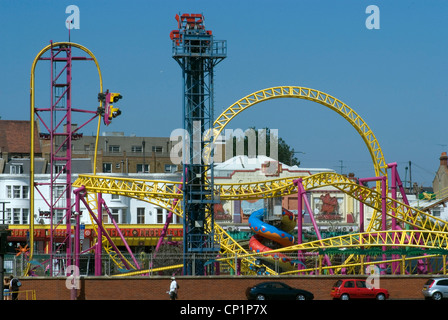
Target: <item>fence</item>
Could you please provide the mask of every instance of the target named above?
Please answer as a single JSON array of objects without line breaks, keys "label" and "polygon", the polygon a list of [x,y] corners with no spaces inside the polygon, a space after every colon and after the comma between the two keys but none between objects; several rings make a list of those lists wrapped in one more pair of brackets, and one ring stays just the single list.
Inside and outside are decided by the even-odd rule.
[{"label": "fence", "polygon": [[[248,269],[241,269],[241,259],[236,256],[224,256],[217,254],[198,254],[185,255],[181,253],[161,253],[155,254],[142,252],[134,256],[138,264],[138,268],[128,270],[120,268],[109,255],[105,254],[101,256],[102,275],[110,276],[123,274],[130,271],[149,270],[143,274],[150,276],[155,275],[160,276],[183,275],[184,258],[194,270],[189,270],[187,274],[216,275],[233,275],[242,273],[247,274]],[[366,267],[371,264],[376,264],[383,260],[387,262],[381,264],[381,274],[416,274],[420,273],[433,274],[447,274],[447,255],[426,253],[429,254],[422,259],[422,254],[409,252],[405,254],[397,254],[380,251],[376,252],[372,252],[364,261],[362,265]],[[352,254],[347,248],[347,254],[337,254],[327,249],[330,260],[330,266],[325,265],[321,255],[306,256],[302,261],[298,259],[297,253],[284,255],[283,259],[274,259],[260,255],[256,258],[254,266],[250,266],[251,274],[265,275],[265,266],[279,274],[296,274],[297,268],[306,269],[305,274],[330,274],[328,268],[336,268],[343,266],[350,269],[350,264],[344,265],[345,260]],[[54,277],[65,276],[72,273],[72,267],[67,265],[66,254],[55,255],[36,254],[30,262],[32,276]],[[28,262],[24,256],[5,255],[5,275],[23,276],[27,267]],[[95,254],[86,254],[79,257],[79,276],[95,276]],[[350,273],[361,274],[365,273],[359,263]],[[128,261],[133,261],[130,256],[125,256]]]},{"label": "fence", "polygon": [[17,293],[18,294],[17,299],[20,300],[36,300],[36,294],[35,290],[18,290],[20,291],[9,292],[6,294],[4,294],[4,300],[11,300],[11,296],[13,293]]},{"label": "fence", "polygon": [[[204,254],[196,253],[191,254],[175,253],[159,253],[155,254],[142,252],[134,256],[140,268],[128,270],[124,270],[118,266],[110,256],[104,253],[101,257],[102,275],[116,275],[128,271],[149,270],[149,275],[170,275],[175,274],[179,275],[183,273],[182,268],[184,263],[184,259],[189,261],[193,268],[204,268],[203,272],[200,270],[190,270],[190,274],[194,274],[221,275],[235,275],[235,264],[238,273],[239,269],[240,259],[236,256],[229,256],[225,261],[219,261],[219,259],[226,258],[216,253],[208,253]],[[33,258],[30,262],[30,269],[33,276],[66,276],[68,267],[67,262],[67,258],[65,254],[59,254],[51,256],[47,254],[34,254]],[[5,255],[5,274],[11,274],[15,276],[21,276],[25,273],[28,263],[25,256]],[[84,254],[79,257],[79,276],[95,276],[95,254]],[[262,264],[268,263],[271,269],[280,272],[283,267],[281,261],[275,260],[267,260],[260,258],[258,262]],[[124,254],[127,261],[133,262],[132,256]],[[297,260],[297,254],[290,254],[290,260]]]}]

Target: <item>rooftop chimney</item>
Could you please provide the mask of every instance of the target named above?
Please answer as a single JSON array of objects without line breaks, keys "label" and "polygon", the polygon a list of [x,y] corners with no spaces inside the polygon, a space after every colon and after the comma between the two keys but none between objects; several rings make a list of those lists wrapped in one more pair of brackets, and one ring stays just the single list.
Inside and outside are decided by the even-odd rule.
[{"label": "rooftop chimney", "polygon": [[447,167],[448,165],[448,157],[447,152],[442,152],[441,156],[440,157],[440,166],[443,166]]}]

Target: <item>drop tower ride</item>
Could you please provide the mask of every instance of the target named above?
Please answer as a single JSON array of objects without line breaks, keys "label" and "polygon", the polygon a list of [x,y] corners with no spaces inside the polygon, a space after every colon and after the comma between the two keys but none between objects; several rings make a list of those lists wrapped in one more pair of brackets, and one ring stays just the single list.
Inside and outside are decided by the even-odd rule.
[{"label": "drop tower ride", "polygon": [[183,126],[184,132],[183,143],[183,179],[184,249],[184,275],[204,275],[204,267],[207,254],[219,252],[219,245],[214,242],[214,226],[213,209],[215,201],[213,193],[214,187],[214,178],[212,154],[210,160],[204,159],[203,155],[204,147],[213,141],[213,134],[207,134],[212,132],[214,117],[213,95],[214,67],[226,57],[226,40],[215,40],[210,30],[206,30],[204,24],[204,18],[202,14],[182,14],[181,16],[177,15],[178,29],[172,31],[170,35],[173,45],[173,57],[178,63],[182,69],[183,83]]}]

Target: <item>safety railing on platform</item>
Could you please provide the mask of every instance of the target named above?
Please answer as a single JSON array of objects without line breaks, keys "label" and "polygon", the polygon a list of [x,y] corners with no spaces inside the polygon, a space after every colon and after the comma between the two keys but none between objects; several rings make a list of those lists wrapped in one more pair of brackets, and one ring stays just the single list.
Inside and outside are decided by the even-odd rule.
[{"label": "safety railing on platform", "polygon": [[36,291],[34,290],[18,290],[20,291],[16,291],[4,293],[4,300],[12,300],[12,295],[17,293],[17,299],[15,300],[36,300]]}]

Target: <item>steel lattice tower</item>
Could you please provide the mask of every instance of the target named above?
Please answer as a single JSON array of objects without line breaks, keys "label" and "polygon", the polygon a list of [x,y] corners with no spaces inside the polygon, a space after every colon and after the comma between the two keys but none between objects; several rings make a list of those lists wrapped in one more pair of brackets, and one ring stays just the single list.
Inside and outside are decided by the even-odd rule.
[{"label": "steel lattice tower", "polygon": [[178,23],[178,29],[171,32],[171,38],[173,42],[173,58],[178,62],[182,69],[183,81],[183,124],[185,132],[183,154],[183,171],[184,177],[183,198],[184,228],[184,274],[204,275],[204,261],[203,254],[218,251],[219,247],[214,240],[214,228],[213,207],[214,203],[213,190],[213,161],[204,161],[203,154],[204,146],[208,144],[214,139],[210,133],[204,140],[204,136],[212,130],[214,118],[213,109],[213,71],[215,66],[226,57],[226,41],[214,40],[212,32],[205,29],[202,14],[185,14],[175,16]]},{"label": "steel lattice tower", "polygon": [[[42,50],[37,56],[33,65],[32,77],[33,81],[32,90],[34,92],[34,70],[36,62],[42,60],[50,62],[51,80],[51,98],[49,107],[34,107],[34,101],[32,101],[32,121],[36,118],[40,123],[41,128],[40,139],[47,140],[50,148],[49,158],[50,178],[48,182],[42,183],[34,183],[34,169],[31,170],[30,177],[31,187],[35,189],[48,204],[48,210],[39,211],[39,217],[43,219],[49,219],[50,228],[49,235],[50,240],[48,246],[45,250],[50,254],[50,258],[52,262],[56,252],[65,252],[66,256],[65,262],[66,266],[72,265],[72,260],[76,260],[72,226],[78,220],[79,226],[79,217],[74,212],[74,202],[72,198],[72,141],[82,137],[78,130],[97,117],[97,110],[86,110],[72,107],[72,61],[94,61],[93,57],[72,55],[72,44],[66,42],[53,44],[52,41],[50,45]],[[87,114],[90,119],[75,129],[73,127],[74,113]],[[48,186],[50,194],[47,195],[41,190],[43,186]],[[32,203],[30,219],[34,219],[34,203]],[[34,146],[30,160],[34,163]],[[31,201],[34,202],[34,189],[30,196]],[[65,226],[65,231],[58,230],[58,226]],[[50,55],[46,57],[42,55],[48,50]],[[53,275],[52,267],[49,274]]]}]

